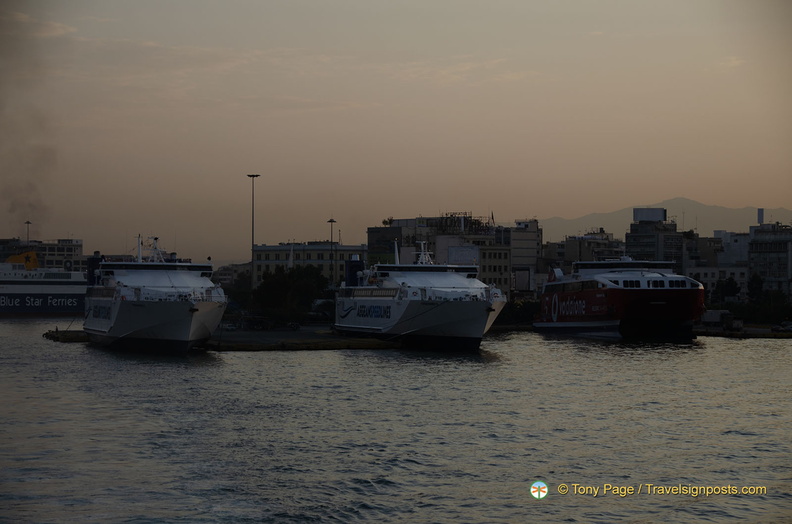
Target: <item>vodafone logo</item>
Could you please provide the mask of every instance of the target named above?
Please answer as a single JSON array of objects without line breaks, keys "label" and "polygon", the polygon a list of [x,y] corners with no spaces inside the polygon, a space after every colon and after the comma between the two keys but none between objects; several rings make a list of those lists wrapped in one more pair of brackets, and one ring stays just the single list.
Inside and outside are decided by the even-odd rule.
[{"label": "vodafone logo", "polygon": [[560,314],[565,317],[586,315],[586,302],[587,301],[573,298],[568,298],[562,301],[560,301],[557,294],[554,294],[552,299],[551,308],[552,321],[557,322]]},{"label": "vodafone logo", "polygon": [[554,294],[552,299],[551,310],[552,318],[553,322],[556,322],[558,318],[559,307],[559,303],[557,294]]}]

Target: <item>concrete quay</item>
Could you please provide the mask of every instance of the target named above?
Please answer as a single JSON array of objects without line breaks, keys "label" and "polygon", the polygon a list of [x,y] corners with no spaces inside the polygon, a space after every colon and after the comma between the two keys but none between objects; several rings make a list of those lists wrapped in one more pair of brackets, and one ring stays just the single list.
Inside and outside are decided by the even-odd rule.
[{"label": "concrete quay", "polygon": [[349,337],[340,335],[334,332],[330,324],[310,324],[301,326],[296,330],[235,330],[231,331],[223,330],[216,331],[212,338],[202,346],[205,350],[220,351],[279,351],[361,349],[396,349],[400,347],[399,342],[382,340],[369,337]]},{"label": "concrete quay", "polygon": [[[365,337],[348,337],[339,335],[333,332],[330,324],[313,324],[301,326],[296,330],[217,330],[212,338],[197,348],[212,351],[290,351],[313,350],[397,349],[401,345],[397,342]],[[56,330],[46,331],[42,336],[51,340],[64,343],[73,343],[88,342],[87,335],[81,330]]]}]

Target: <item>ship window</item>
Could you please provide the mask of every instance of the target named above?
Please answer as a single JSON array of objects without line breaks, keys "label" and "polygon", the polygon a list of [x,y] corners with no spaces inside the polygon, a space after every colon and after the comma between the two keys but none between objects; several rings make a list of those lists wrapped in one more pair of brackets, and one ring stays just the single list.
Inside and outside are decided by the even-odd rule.
[{"label": "ship window", "polygon": [[[619,281],[617,280],[608,280],[612,283],[616,285],[619,285]],[[625,280],[625,288],[627,282]]]}]

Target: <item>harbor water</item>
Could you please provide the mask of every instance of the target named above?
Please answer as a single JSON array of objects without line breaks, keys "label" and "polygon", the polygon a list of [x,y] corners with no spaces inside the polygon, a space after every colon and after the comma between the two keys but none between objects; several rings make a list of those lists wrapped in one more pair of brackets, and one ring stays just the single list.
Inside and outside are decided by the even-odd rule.
[{"label": "harbor water", "polygon": [[182,358],[156,358],[46,340],[40,335],[55,327],[76,329],[66,320],[0,320],[0,522],[648,522],[792,522],[792,340],[700,338],[692,343],[634,345],[548,337],[526,332],[504,333],[485,339],[480,354],[464,355],[388,350],[205,352]]}]

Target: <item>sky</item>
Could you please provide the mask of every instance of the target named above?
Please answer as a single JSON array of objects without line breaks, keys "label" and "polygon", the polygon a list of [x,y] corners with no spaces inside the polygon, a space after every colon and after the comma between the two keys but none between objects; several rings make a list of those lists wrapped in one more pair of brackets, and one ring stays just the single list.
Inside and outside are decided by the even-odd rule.
[{"label": "sky", "polygon": [[792,2],[760,0],[593,0],[581,1],[493,0],[134,0],[2,0],[0,12],[0,238],[26,237],[29,219],[31,239],[82,238],[86,252],[123,253],[134,249],[136,235],[159,236],[162,247],[201,261],[208,256],[221,263],[250,261],[253,184],[246,174],[261,174],[255,181],[255,243],[326,240],[332,235],[346,244],[366,243],[366,229],[388,217],[405,218],[468,211],[506,225],[525,218],[573,218],[684,197],[710,205],[775,208],[792,206]]}]

